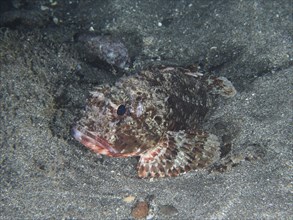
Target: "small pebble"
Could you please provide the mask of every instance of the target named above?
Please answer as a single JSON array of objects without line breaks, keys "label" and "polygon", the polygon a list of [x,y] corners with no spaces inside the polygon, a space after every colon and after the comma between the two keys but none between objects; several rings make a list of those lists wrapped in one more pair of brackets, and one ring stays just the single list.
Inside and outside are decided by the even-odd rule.
[{"label": "small pebble", "polygon": [[126,197],[123,199],[124,202],[129,203],[133,202],[135,199],[135,197],[131,195]]},{"label": "small pebble", "polygon": [[170,205],[161,205],[160,207],[160,211],[162,214],[170,216],[170,215],[174,215],[178,213],[178,211],[174,206]]},{"label": "small pebble", "polygon": [[53,21],[57,26],[59,22],[59,19],[56,17],[53,17]]},{"label": "small pebble", "polygon": [[146,218],[148,214],[149,210],[149,206],[147,202],[143,201],[137,203],[136,204],[133,208],[131,213],[132,217],[134,217],[136,219]]}]

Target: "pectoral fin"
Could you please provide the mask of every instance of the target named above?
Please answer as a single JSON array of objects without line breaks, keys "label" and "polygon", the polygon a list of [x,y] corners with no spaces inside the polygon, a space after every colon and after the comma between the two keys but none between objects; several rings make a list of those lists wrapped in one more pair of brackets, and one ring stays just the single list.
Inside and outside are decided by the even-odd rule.
[{"label": "pectoral fin", "polygon": [[167,132],[162,138],[156,147],[149,150],[140,155],[141,156],[138,165],[138,174],[140,178],[153,177],[158,177],[177,176],[182,173],[188,172],[188,171],[207,167],[219,159],[220,152],[219,149],[220,144],[216,136],[205,132],[188,132],[181,131],[177,132]]}]

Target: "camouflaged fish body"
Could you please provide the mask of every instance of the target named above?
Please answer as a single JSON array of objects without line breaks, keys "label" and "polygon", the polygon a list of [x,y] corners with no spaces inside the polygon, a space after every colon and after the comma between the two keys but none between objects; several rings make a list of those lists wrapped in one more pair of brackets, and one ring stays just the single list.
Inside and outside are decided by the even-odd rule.
[{"label": "camouflaged fish body", "polygon": [[214,94],[219,94],[228,97],[236,95],[236,91],[230,81],[223,77],[206,77],[182,68],[166,67],[168,68],[154,68],[142,71],[136,75],[121,78],[113,87],[107,84],[98,87],[90,93],[86,109],[82,117],[73,129],[73,136],[81,143],[96,153],[114,157],[141,156],[138,165],[138,176],[143,177],[155,177],[176,176],[187,171],[207,167],[219,159],[219,141],[216,136],[200,130],[202,122],[213,101]]}]

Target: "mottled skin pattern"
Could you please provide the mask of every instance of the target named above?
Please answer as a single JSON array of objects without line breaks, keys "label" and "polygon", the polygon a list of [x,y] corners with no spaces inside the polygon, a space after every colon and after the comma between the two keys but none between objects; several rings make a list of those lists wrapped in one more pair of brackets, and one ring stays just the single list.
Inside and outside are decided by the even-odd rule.
[{"label": "mottled skin pattern", "polygon": [[[138,167],[138,176],[143,177],[157,177],[174,176],[194,169],[207,167],[219,159],[219,148],[220,144],[216,136],[200,130],[202,121],[213,101],[214,94],[219,94],[227,97],[234,96],[236,92],[232,84],[225,77],[205,77],[182,68],[166,67],[168,68],[155,68],[142,71],[136,75],[121,78],[115,85],[111,86],[107,84],[97,87],[90,95],[85,112],[73,129],[73,135],[81,143],[95,152],[113,157],[119,157],[140,156]],[[117,114],[117,110],[120,105],[125,106],[125,113],[121,115]]]}]

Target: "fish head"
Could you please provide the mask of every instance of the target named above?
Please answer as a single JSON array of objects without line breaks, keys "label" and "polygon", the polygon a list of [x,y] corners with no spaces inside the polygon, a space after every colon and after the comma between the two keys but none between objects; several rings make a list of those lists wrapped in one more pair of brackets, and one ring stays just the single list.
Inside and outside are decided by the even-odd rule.
[{"label": "fish head", "polygon": [[[151,92],[144,89],[145,85],[137,79],[135,83],[130,83],[127,79],[114,85],[116,86],[102,85],[90,93],[86,108],[81,118],[76,124],[73,129],[73,135],[75,139],[96,153],[116,157],[122,157],[135,156],[156,145],[162,135],[164,126],[160,112],[154,104],[153,95]],[[136,80],[132,76],[129,80]]]}]

